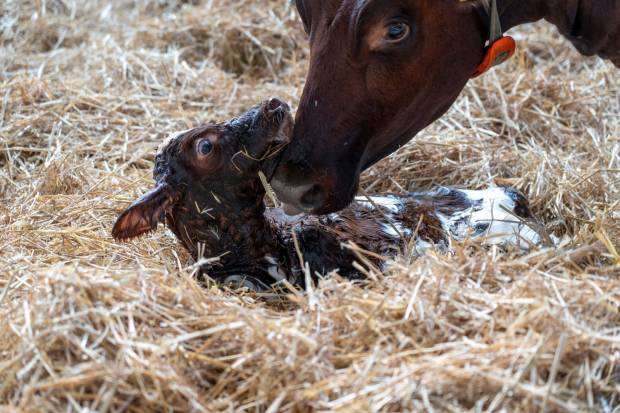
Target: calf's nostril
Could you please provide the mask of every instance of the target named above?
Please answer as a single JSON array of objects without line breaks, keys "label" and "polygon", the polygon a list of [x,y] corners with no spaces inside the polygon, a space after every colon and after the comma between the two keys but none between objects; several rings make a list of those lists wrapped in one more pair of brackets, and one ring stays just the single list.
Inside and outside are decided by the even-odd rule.
[{"label": "calf's nostril", "polygon": [[318,185],[313,185],[310,189],[303,194],[300,200],[300,202],[304,209],[308,209],[312,210],[323,206],[327,198],[327,192],[322,186]]},{"label": "calf's nostril", "polygon": [[283,107],[284,106],[284,102],[277,98],[271,98],[268,103],[267,105],[267,109],[271,111],[275,111]]}]

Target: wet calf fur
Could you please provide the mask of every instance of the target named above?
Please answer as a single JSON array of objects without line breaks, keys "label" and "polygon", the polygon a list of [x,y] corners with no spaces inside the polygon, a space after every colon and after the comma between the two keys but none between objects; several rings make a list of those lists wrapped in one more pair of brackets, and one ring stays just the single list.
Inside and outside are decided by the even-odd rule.
[{"label": "wet calf fur", "polygon": [[379,266],[383,261],[375,255],[390,256],[412,244],[420,253],[433,245],[447,250],[452,239],[462,240],[468,237],[479,237],[489,244],[513,244],[527,248],[538,243],[541,238],[522,220],[532,218],[527,199],[515,190],[500,188],[476,191],[441,188],[433,192],[394,194],[357,199],[345,210],[324,216],[305,216],[289,217],[279,208],[265,208],[265,190],[258,175],[260,170],[269,177],[273,170],[278,153],[288,142],[292,132],[293,122],[289,107],[277,99],[271,99],[226,123],[208,125],[171,135],[158,149],[154,169],[155,187],[122,213],[113,228],[113,236],[119,240],[134,238],[155,229],[163,221],[200,264],[200,273],[221,282],[238,284],[260,291],[284,280],[305,288],[305,276],[295,244],[308,264],[313,277],[338,269],[341,275],[353,279],[362,277],[353,264],[356,256],[344,244],[353,242],[363,249],[375,253],[368,258]]}]

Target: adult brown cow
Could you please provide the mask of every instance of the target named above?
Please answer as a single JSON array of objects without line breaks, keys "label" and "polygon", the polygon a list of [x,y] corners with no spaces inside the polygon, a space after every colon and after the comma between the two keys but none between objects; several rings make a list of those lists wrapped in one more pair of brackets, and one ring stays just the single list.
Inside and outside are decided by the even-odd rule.
[{"label": "adult brown cow", "polygon": [[283,154],[272,183],[279,197],[294,210],[320,214],[338,210],[348,205],[356,193],[361,172],[397,149],[448,110],[485,56],[491,17],[488,6],[495,3],[504,29],[543,19],[552,23],[585,55],[597,55],[610,60],[620,67],[620,0],[297,0],[296,4],[310,39],[310,69],[297,114],[293,142]]}]

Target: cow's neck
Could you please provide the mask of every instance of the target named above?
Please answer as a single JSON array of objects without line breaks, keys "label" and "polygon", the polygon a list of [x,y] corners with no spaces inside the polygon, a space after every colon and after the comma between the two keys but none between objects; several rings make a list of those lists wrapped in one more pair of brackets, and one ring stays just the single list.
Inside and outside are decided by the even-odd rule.
[{"label": "cow's neck", "polygon": [[529,23],[544,19],[555,25],[563,35],[570,37],[575,34],[576,26],[578,22],[580,13],[582,13],[590,7],[594,6],[594,0],[498,0],[498,7],[500,11],[501,19],[504,30],[523,24]]}]

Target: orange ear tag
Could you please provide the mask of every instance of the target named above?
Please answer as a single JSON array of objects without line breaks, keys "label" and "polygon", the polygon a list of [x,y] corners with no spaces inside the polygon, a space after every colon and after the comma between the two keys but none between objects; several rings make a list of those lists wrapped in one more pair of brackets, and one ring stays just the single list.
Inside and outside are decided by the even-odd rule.
[{"label": "orange ear tag", "polygon": [[489,70],[493,67],[502,64],[514,55],[516,50],[516,42],[511,36],[504,36],[494,42],[486,49],[486,53],[482,62],[476,69],[476,70],[472,76],[472,78],[478,77]]}]

